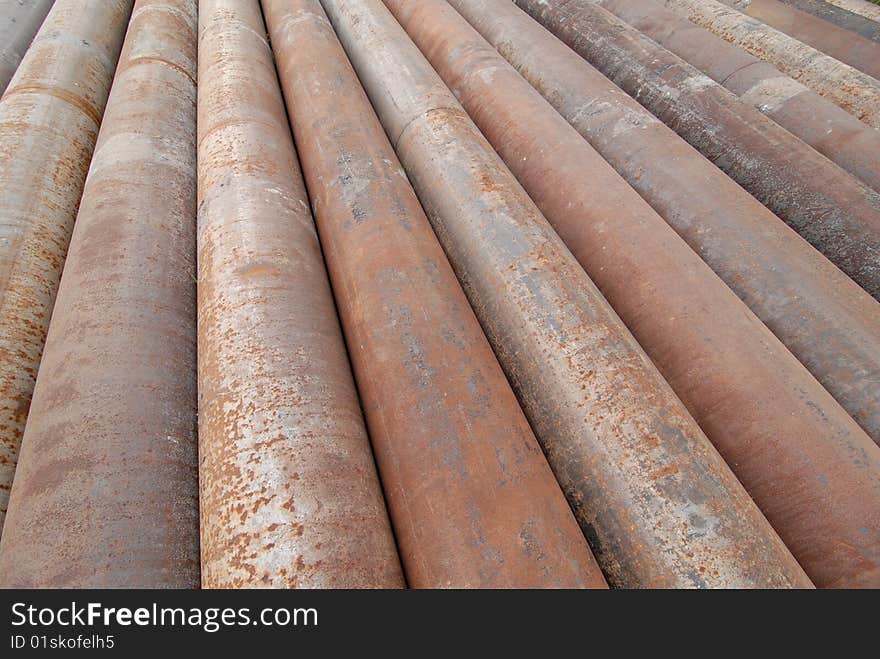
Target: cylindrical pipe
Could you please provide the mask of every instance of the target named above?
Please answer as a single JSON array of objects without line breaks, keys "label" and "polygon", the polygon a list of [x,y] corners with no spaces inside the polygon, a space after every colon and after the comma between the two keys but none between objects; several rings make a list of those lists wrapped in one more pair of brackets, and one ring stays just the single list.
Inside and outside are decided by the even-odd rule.
[{"label": "cylindrical pipe", "polygon": [[874,128],[880,128],[880,81],[820,51],[715,0],[660,0],[669,8],[726,40],[739,46],[760,59],[774,64],[783,72],[822,95]]},{"label": "cylindrical pipe", "polygon": [[653,207],[798,358],[873,438],[880,439],[880,392],[875,384],[880,378],[880,310],[879,303],[674,132],[508,0],[448,0]]},{"label": "cylindrical pipe", "polygon": [[633,2],[626,0],[600,0],[601,5],[738,96],[740,100],[756,108],[875,190],[880,192],[880,131],[866,125],[844,110],[800,83],[786,76],[770,63],[762,61],[738,47],[681,17],[652,0]]},{"label": "cylindrical pipe", "polygon": [[745,14],[785,34],[861,71],[874,78],[880,78],[880,44],[822,19],[776,0],[719,0],[724,4]]},{"label": "cylindrical pipe", "polygon": [[540,0],[514,0],[518,4],[738,182],[876,298],[880,298],[880,193],[875,192],[761,113],[741,102],[731,93],[591,0],[559,0],[550,5]]},{"label": "cylindrical pipe", "polygon": [[196,208],[196,0],[137,0],[126,38],[83,195],[37,381],[0,550],[0,587],[189,588],[199,586],[199,540],[196,419],[195,236]]},{"label": "cylindrical pipe", "polygon": [[367,90],[490,339],[611,584],[632,587],[810,586],[807,578],[677,398],[559,238],[452,95],[380,0],[323,2]]},{"label": "cylindrical pipe", "polygon": [[317,0],[262,0],[301,161],[311,199],[408,583],[416,587],[605,587],[605,581],[503,373],[347,58]]},{"label": "cylindrical pipe", "polygon": [[54,0],[0,0],[0,96],[3,93],[16,71],[28,48],[51,8]]},{"label": "cylindrical pipe", "polygon": [[856,14],[876,21],[880,21],[880,5],[875,4],[869,0],[827,0],[828,3]]},{"label": "cylindrical pipe", "polygon": [[[384,0],[528,192],[740,478],[763,509],[796,555],[812,558],[800,562],[814,580],[839,585],[871,585],[862,572],[864,565],[880,562],[880,449],[806,370],[649,205],[605,161],[445,0]],[[858,547],[859,561],[854,567],[851,552],[839,552],[841,544]],[[874,457],[868,465],[850,458],[856,453]],[[824,545],[818,565],[813,557],[816,543]],[[744,537],[762,534],[762,529],[742,529]],[[773,491],[761,486],[774,481]],[[758,447],[747,454],[742,446]],[[798,464],[798,469],[778,465]]]},{"label": "cylindrical pipe", "polygon": [[321,251],[300,172],[258,0],[201,0],[199,8],[198,163],[198,257],[199,455],[202,587],[347,588],[391,588],[404,586],[400,564],[359,403]]},{"label": "cylindrical pipe", "polygon": [[0,104],[0,527],[1,531],[22,437],[57,289],[83,187],[134,0],[57,0]]},{"label": "cylindrical pipe", "polygon": [[850,9],[837,6],[825,0],[782,0],[785,4],[812,15],[818,17],[839,27],[855,33],[880,44],[880,23],[855,13]]}]

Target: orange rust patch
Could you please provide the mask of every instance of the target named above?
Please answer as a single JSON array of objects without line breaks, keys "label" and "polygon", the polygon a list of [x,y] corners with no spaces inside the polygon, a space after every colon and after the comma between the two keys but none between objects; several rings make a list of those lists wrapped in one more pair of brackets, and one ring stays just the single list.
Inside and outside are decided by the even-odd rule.
[{"label": "orange rust patch", "polygon": [[189,79],[193,85],[197,85],[195,78],[184,68],[177,64],[161,58],[148,56],[141,56],[143,57],[133,58],[127,61],[124,66],[121,65],[118,70],[118,75],[138,65],[150,63],[158,63],[166,66],[181,73]]},{"label": "orange rust patch", "polygon": [[25,85],[17,86],[9,90],[4,94],[4,98],[17,94],[31,93],[32,94],[46,94],[59,99],[78,109],[91,119],[96,126],[100,126],[102,115],[94,106],[81,97],[62,89],[36,84]]},{"label": "orange rust patch", "polygon": [[678,473],[679,469],[678,465],[673,463],[655,471],[651,472],[650,477],[652,480],[656,480],[660,478]]}]

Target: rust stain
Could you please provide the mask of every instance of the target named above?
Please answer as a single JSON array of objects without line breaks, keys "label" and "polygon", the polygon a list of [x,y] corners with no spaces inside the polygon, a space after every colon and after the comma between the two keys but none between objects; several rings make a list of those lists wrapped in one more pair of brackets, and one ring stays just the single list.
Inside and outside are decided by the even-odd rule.
[{"label": "rust stain", "polygon": [[154,63],[167,67],[185,76],[195,86],[196,80],[192,73],[186,70],[186,68],[174,62],[159,57],[147,56],[143,56],[134,58],[128,60],[118,68],[118,75],[134,67]]},{"label": "rust stain", "polygon": [[101,113],[96,107],[81,96],[60,88],[46,85],[32,84],[25,85],[16,85],[8,89],[4,98],[10,98],[17,94],[46,94],[52,96],[69,104],[78,109],[90,119],[96,126],[100,126],[101,120]]}]

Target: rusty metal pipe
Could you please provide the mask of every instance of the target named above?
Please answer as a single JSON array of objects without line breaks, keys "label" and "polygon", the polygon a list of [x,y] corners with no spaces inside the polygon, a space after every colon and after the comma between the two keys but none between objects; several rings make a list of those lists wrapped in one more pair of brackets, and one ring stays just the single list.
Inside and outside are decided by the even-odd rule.
[{"label": "rusty metal pipe", "polygon": [[52,6],[54,0],[0,0],[0,96],[4,92],[37,32],[42,24]]},{"label": "rusty metal pipe", "polygon": [[745,14],[783,33],[863,72],[876,79],[880,77],[880,44],[777,0],[719,0],[724,4]]},{"label": "rusty metal pipe", "polygon": [[[875,537],[865,537],[864,529],[880,522],[880,449],[806,370],[649,205],[605,161],[445,0],[384,0],[475,121],[643,347],[744,484],[758,484],[751,493],[794,552],[812,578],[842,584],[870,585],[862,570],[864,564],[880,564],[880,524]],[[837,549],[844,543],[858,547],[861,562],[854,568],[851,554]],[[742,538],[774,533],[769,528],[741,529]],[[873,468],[850,458],[855,452],[873,456]],[[806,457],[811,466],[779,469],[779,463],[803,462]],[[818,565],[812,554],[817,542],[824,545]],[[773,492],[760,485],[774,480]],[[490,7],[499,3],[467,2]],[[747,454],[742,446],[758,447]],[[819,475],[830,482],[820,486]]]},{"label": "rusty metal pipe", "polygon": [[776,335],[873,438],[880,439],[880,393],[875,384],[880,378],[880,308],[873,298],[680,137],[529,16],[507,0],[449,0],[451,4],[514,66],[679,234]]},{"label": "rusty metal pipe", "polygon": [[415,587],[605,587],[605,581],[491,349],[348,60],[317,0],[262,0],[297,146],[312,203],[408,583]]},{"label": "rusty metal pipe", "polygon": [[880,193],[873,191],[767,117],[743,103],[731,93],[591,0],[559,0],[550,5],[540,0],[514,0],[553,33],[674,130],[752,194],[876,298],[880,298]]},{"label": "rusty metal pipe", "polygon": [[828,3],[853,13],[876,21],[880,21],[880,6],[868,0],[827,0]]},{"label": "rusty metal pipe", "polygon": [[20,445],[60,277],[82,191],[123,40],[133,0],[57,0],[0,103],[0,525],[2,529]]},{"label": "rusty metal pipe", "polygon": [[393,588],[405,585],[304,184],[302,180],[258,0],[203,0],[199,3],[198,172],[198,255],[199,455],[202,587],[347,588]]},{"label": "rusty metal pipe", "polygon": [[812,585],[651,362],[442,81],[379,0],[323,2],[367,90],[488,335],[611,585],[636,587],[807,586]]},{"label": "rusty metal pipe", "polygon": [[85,188],[40,368],[0,549],[0,587],[189,588],[199,586],[198,505],[196,416],[196,296],[195,273],[196,173],[196,0],[136,0]]},{"label": "rusty metal pipe", "polygon": [[786,76],[770,63],[761,61],[737,46],[729,43],[651,0],[632,2],[625,0],[599,0],[601,5],[735,94],[744,102],[756,108],[875,190],[880,192],[880,131],[866,125],[844,110],[800,83]]},{"label": "rusty metal pipe", "polygon": [[757,20],[714,0],[661,0],[666,7],[728,41],[739,46],[760,59],[772,63],[785,73],[838,105],[872,127],[880,129],[880,81],[861,71],[787,35]]},{"label": "rusty metal pipe", "polygon": [[880,26],[877,22],[843,7],[837,6],[825,0],[782,0],[783,3],[803,12],[810,14],[843,29],[853,32],[867,39],[880,43]]}]

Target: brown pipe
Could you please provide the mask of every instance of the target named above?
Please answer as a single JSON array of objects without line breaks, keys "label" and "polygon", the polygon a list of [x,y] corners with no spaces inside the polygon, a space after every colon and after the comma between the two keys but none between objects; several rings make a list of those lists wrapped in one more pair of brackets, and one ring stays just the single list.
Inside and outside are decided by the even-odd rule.
[{"label": "brown pipe", "polygon": [[880,378],[880,308],[875,300],[703,156],[529,16],[507,0],[449,0],[452,5],[519,71],[679,234],[776,335],[875,440],[880,438],[880,392],[875,384]]},{"label": "brown pipe", "polygon": [[415,587],[605,587],[604,579],[491,349],[346,56],[317,0],[262,0],[291,121],[330,274],[408,583]]},{"label": "brown pipe", "polygon": [[875,78],[880,78],[880,44],[776,0],[719,0],[724,4],[758,20],[810,46]]},{"label": "brown pipe", "polygon": [[839,27],[855,33],[867,39],[880,43],[880,23],[858,14],[849,9],[838,6],[824,0],[782,0],[786,5],[820,18]]},{"label": "brown pipe", "polygon": [[57,289],[83,187],[134,0],[116,0],[97,3],[90,0],[57,0],[0,104],[0,526],[2,530],[19,450]]},{"label": "brown pipe", "polygon": [[195,236],[196,204],[196,0],[137,0],[88,176],[37,381],[0,550],[0,587],[191,588],[199,585],[198,506],[196,419]]},{"label": "brown pipe", "polygon": [[783,72],[846,110],[868,125],[880,129],[880,81],[753,18],[714,0],[661,0],[666,7],[728,41],[741,47],[759,59],[773,63]]},{"label": "brown pipe", "polygon": [[828,3],[853,13],[876,21],[880,21],[880,5],[875,4],[869,0],[827,0]]},{"label": "brown pipe", "polygon": [[412,42],[379,0],[353,2],[323,1],[354,64],[452,262],[600,562],[611,585],[627,587],[810,586],[809,581],[669,387],[538,210]]},{"label": "brown pipe", "polygon": [[786,76],[770,63],[761,61],[745,51],[670,11],[652,0],[633,2],[626,0],[600,0],[601,5],[738,96],[740,100],[756,108],[875,190],[880,192],[880,131],[866,125],[847,112],[798,82]]},{"label": "brown pipe", "polygon": [[202,587],[345,588],[393,588],[405,585],[304,184],[302,180],[258,0],[201,0],[199,8],[198,169],[199,186],[198,255],[199,454]]},{"label": "brown pipe", "polygon": [[519,0],[515,2],[690,143],[791,226],[872,295],[880,299],[880,194],[870,189],[759,112],[740,102],[734,95],[591,0],[559,0],[550,6],[541,0]]},{"label": "brown pipe", "polygon": [[53,0],[29,0],[25,3],[20,0],[0,0],[0,96],[4,92],[37,32],[42,24],[53,4]]},{"label": "brown pipe", "polygon": [[[750,492],[797,555],[809,555],[817,542],[824,546],[820,563],[801,562],[808,574],[826,578],[833,574],[835,583],[864,584],[864,575],[837,548],[843,543],[859,547],[862,561],[880,563],[880,526],[875,537],[866,537],[863,528],[880,519],[880,449],[692,250],[574,129],[444,0],[422,0],[417,5],[400,0],[385,1],[528,192],[745,485],[759,484]],[[769,480],[791,495],[778,501],[759,485]],[[876,471],[851,459],[854,453],[872,454]],[[741,537],[765,537],[773,531],[743,527]],[[805,457],[810,466],[779,469],[779,462],[802,462]],[[759,447],[751,455],[742,450],[743,446]],[[820,473],[830,482],[819,487]],[[804,510],[812,511],[805,525]]]}]

